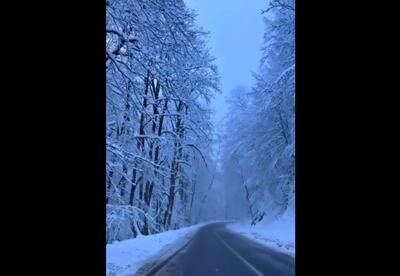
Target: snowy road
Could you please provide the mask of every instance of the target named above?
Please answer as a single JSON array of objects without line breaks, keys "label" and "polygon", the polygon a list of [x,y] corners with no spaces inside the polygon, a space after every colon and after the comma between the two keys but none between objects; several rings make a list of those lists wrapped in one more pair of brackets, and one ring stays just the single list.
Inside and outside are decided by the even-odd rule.
[{"label": "snowy road", "polygon": [[293,257],[273,250],[258,243],[252,241],[238,234],[226,230],[224,223],[214,223],[202,227],[195,235],[189,244],[185,248],[158,270],[146,275],[163,276],[163,275],[184,276],[208,276],[215,275],[244,276],[248,275],[283,276],[295,275],[295,261]]}]

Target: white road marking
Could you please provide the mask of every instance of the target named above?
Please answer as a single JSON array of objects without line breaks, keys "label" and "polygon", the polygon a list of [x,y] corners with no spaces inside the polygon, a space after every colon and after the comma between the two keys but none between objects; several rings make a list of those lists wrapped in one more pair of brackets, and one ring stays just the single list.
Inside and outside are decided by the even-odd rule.
[{"label": "white road marking", "polygon": [[258,276],[266,276],[258,270],[253,266],[238,253],[223,240],[219,235],[215,233],[215,234],[218,238],[225,246],[227,248],[240,260],[252,271]]}]

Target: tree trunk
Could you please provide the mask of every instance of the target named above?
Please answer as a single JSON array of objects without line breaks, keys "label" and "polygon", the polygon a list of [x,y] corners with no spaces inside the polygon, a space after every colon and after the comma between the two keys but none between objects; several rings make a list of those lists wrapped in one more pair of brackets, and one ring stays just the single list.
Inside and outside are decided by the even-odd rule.
[{"label": "tree trunk", "polygon": [[192,181],[193,185],[193,190],[191,195],[191,199],[189,211],[189,218],[191,218],[192,211],[194,200],[195,193],[196,189],[196,180],[194,180]]},{"label": "tree trunk", "polygon": [[131,185],[131,189],[129,197],[129,205],[133,206],[134,200],[134,195],[136,187],[136,174],[137,170],[135,169],[133,169],[132,182],[133,184]]},{"label": "tree trunk", "polygon": [[110,195],[109,195],[111,190],[112,182],[113,172],[111,169],[108,174],[107,188],[106,203],[107,204],[109,203]]},{"label": "tree trunk", "polygon": [[[171,164],[170,185],[168,199],[167,209],[164,215],[164,219],[163,224],[168,227],[170,226],[171,222],[172,215],[174,203],[176,187],[176,179],[178,174],[179,168],[179,163],[176,161],[181,158],[182,154],[182,149],[180,141],[176,138],[174,145],[175,146],[173,159]],[[175,127],[175,131],[179,138],[182,138],[183,134],[182,121],[181,116],[178,116]],[[183,102],[180,100],[177,109],[178,114],[182,110]]]},{"label": "tree trunk", "polygon": [[127,181],[125,178],[127,173],[127,168],[125,164],[123,164],[123,171],[124,177],[123,175],[119,183],[120,193],[120,194],[122,201],[125,194],[125,189]]},{"label": "tree trunk", "polygon": [[[140,135],[145,135],[144,127],[145,114],[144,110],[145,111],[147,107],[147,98],[149,87],[150,76],[150,72],[148,69],[147,74],[145,78],[145,82],[144,80],[145,85],[143,101],[143,109],[144,109],[141,113],[140,117],[139,134]],[[141,208],[143,197],[143,176],[140,176],[137,181],[137,185],[139,185],[139,201],[138,206],[141,210]],[[143,152],[144,150],[144,141],[145,141],[144,137],[139,137],[141,138],[138,138],[137,146],[138,150]],[[137,172],[133,172],[134,175]]]}]

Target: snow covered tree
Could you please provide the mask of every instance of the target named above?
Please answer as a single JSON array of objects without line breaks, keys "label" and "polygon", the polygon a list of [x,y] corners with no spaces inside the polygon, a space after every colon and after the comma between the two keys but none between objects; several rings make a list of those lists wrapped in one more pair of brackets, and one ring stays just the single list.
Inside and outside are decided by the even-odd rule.
[{"label": "snow covered tree", "polygon": [[210,55],[205,40],[206,33],[195,25],[195,16],[193,11],[187,9],[183,1],[118,0],[106,2],[106,70],[107,92],[107,179],[106,183],[107,195],[107,242],[155,233],[173,227],[179,227],[190,221],[190,199],[195,192],[196,170],[200,166],[198,159],[204,159],[205,151],[209,150],[209,143],[212,127],[210,121],[208,102],[218,90],[218,75],[214,60]]},{"label": "snow covered tree", "polygon": [[265,215],[272,217],[278,217],[287,211],[294,209],[295,174],[295,48],[295,5],[294,0],[271,0],[268,7],[264,12],[265,31],[259,73],[255,75],[256,84],[251,91],[244,88],[235,89],[231,94],[230,107],[227,118],[227,125],[225,131],[228,137],[224,145],[224,152],[223,156],[225,165],[224,174],[236,174],[235,181],[231,182],[246,201],[249,214],[254,224],[263,219]]}]

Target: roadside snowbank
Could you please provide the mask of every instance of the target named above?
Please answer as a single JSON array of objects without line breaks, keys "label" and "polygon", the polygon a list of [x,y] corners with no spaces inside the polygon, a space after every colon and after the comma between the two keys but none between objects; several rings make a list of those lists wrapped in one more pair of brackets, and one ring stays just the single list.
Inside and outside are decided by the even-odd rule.
[{"label": "roadside snowbank", "polygon": [[279,251],[290,255],[294,257],[295,255],[295,218],[293,214],[285,214],[277,220],[273,221],[262,221],[255,226],[251,226],[250,222],[245,223],[245,222],[236,223],[227,225],[227,229],[232,231],[237,232],[253,240],[275,249]]},{"label": "roadside snowbank", "polygon": [[144,236],[139,236],[134,239],[126,240],[106,245],[106,268],[107,276],[131,276],[135,274],[139,268],[140,268],[150,260],[162,257],[166,257],[174,253],[178,249],[191,239],[192,236],[196,233],[199,228],[208,223],[203,223],[175,230],[171,230],[154,235]]}]

